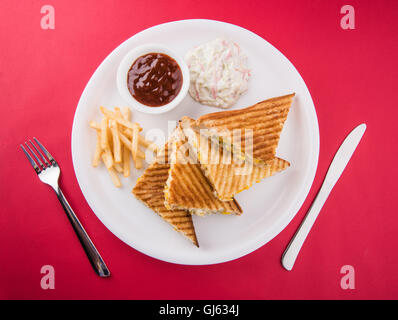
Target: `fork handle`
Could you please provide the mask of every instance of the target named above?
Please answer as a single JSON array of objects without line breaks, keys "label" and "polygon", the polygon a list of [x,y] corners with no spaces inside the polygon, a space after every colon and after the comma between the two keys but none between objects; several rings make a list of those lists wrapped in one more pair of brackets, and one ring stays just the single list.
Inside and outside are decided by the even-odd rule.
[{"label": "fork handle", "polygon": [[60,202],[72,225],[74,230],[80,241],[83,247],[92,266],[97,274],[101,277],[110,277],[110,272],[105,263],[88,235],[73,211],[65,197],[60,188],[59,187],[56,189],[54,189]]}]

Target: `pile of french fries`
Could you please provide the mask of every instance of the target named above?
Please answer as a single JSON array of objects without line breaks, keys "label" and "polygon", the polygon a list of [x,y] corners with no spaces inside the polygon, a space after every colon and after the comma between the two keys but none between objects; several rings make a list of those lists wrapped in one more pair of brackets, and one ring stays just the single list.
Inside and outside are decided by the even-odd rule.
[{"label": "pile of french fries", "polygon": [[145,156],[145,152],[140,149],[140,146],[147,148],[156,153],[158,148],[154,143],[145,139],[140,133],[142,129],[138,123],[130,121],[130,109],[127,107],[120,108],[116,106],[113,111],[101,106],[100,110],[104,117],[102,119],[100,123],[93,121],[90,122],[90,127],[95,129],[97,134],[97,139],[94,157],[92,163],[93,167],[97,167],[102,160],[109,173],[113,183],[117,187],[121,187],[121,182],[117,173],[123,174],[124,178],[130,176],[130,152],[136,169],[142,169]]}]

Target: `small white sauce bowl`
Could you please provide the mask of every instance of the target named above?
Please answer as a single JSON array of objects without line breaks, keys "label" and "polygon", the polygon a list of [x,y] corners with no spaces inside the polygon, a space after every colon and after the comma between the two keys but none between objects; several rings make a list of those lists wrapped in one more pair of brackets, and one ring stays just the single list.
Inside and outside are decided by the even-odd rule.
[{"label": "small white sauce bowl", "polygon": [[[128,53],[126,55],[122,60],[117,71],[117,84],[118,90],[123,99],[132,107],[136,110],[144,113],[153,114],[159,114],[167,112],[175,108],[186,96],[190,85],[190,76],[188,67],[184,60],[168,48],[164,46],[156,44],[147,44],[135,48]],[[182,73],[182,86],[180,91],[174,99],[165,105],[156,107],[148,106],[139,102],[133,97],[128,88],[128,73],[132,65],[136,60],[138,58],[149,53],[161,53],[167,55],[176,61],[180,68]]]}]

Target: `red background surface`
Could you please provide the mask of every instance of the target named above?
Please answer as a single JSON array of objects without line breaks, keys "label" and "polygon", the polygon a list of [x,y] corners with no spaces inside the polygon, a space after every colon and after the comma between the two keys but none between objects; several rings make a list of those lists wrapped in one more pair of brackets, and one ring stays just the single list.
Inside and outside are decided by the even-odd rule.
[{"label": "red background surface", "polygon": [[[398,298],[397,207],[396,181],[398,177],[395,158],[398,154],[396,145],[398,112],[393,95],[396,91],[398,62],[396,58],[398,1],[233,1],[196,0],[166,1],[49,1],[2,1],[0,11],[0,104],[2,113],[0,131],[1,172],[0,195],[0,256],[2,268],[0,275],[0,298],[78,299],[333,299]],[[315,102],[320,128],[320,154],[317,175],[306,202],[289,226],[268,244],[247,256],[231,262],[209,266],[180,266],[152,259],[126,245],[105,228],[88,206],[78,186],[72,166],[70,146],[72,122],[76,105],[87,82],[101,61],[119,44],[141,30],[160,23],[188,18],[207,18],[234,23],[257,33],[279,49],[297,68],[305,80]],[[62,185],[64,192],[110,268],[113,277],[102,280],[94,274],[76,237],[54,194],[38,180],[17,144],[32,136],[40,137],[62,166]],[[285,271],[280,264],[281,254],[309,207],[322,181],[333,155],[348,132],[363,121],[369,127],[359,147],[325,205],[291,273]],[[356,11],[356,30],[340,29],[340,8],[347,3],[353,5]],[[340,286],[340,268],[347,263],[355,268],[356,286],[355,290],[342,290]],[[45,3],[55,7],[55,30],[41,30],[40,25],[40,9]],[[47,264],[55,267],[55,290],[42,290],[40,286],[40,268]]]}]

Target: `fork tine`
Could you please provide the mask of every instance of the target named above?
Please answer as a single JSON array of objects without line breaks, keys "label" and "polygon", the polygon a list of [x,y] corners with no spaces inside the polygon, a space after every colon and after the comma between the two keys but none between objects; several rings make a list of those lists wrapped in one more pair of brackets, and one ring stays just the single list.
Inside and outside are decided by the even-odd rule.
[{"label": "fork tine", "polygon": [[30,140],[29,141],[34,148],[36,150],[40,157],[47,166],[49,167],[50,165],[46,159],[38,149],[34,143]]},{"label": "fork tine", "polygon": [[51,156],[51,155],[46,149],[38,140],[38,139],[34,137],[35,138],[33,138],[35,142],[39,145],[40,149],[44,152],[47,157],[52,163],[56,163],[55,159]]},{"label": "fork tine", "polygon": [[44,170],[46,168],[41,161],[37,156],[32,149],[28,144],[26,141],[25,144],[33,155],[40,167]]},{"label": "fork tine", "polygon": [[38,167],[36,163],[30,155],[26,150],[22,144],[20,144],[21,147],[24,153],[28,159],[30,163],[38,175],[41,171],[39,167]]}]

